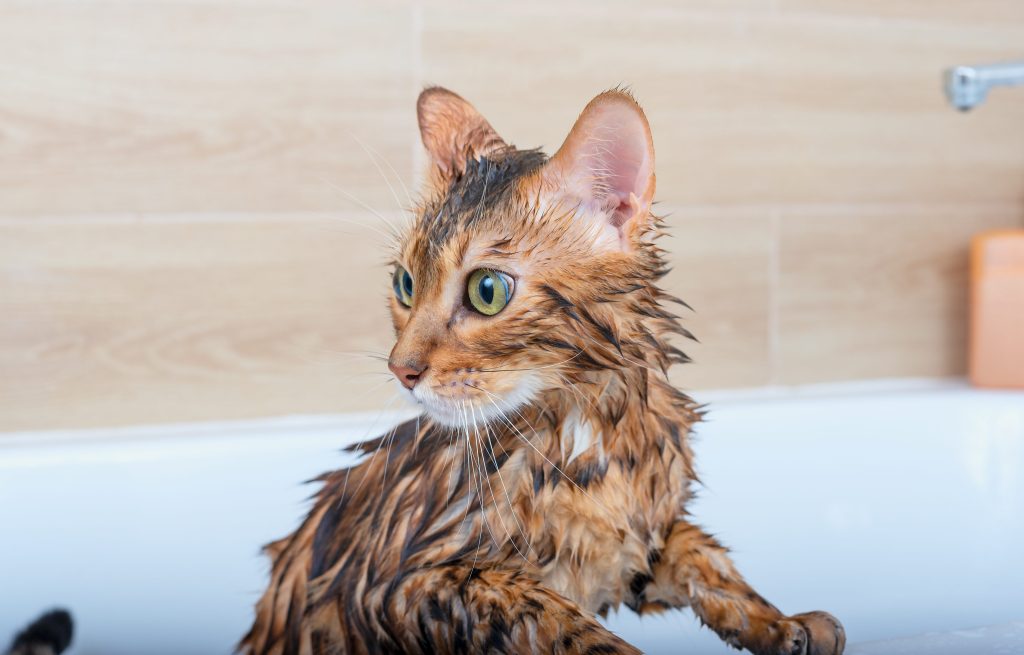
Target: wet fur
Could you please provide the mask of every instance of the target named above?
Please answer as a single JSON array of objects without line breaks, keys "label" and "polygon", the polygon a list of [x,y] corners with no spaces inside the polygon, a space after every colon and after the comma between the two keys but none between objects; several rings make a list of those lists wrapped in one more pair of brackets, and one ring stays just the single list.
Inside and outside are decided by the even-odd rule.
[{"label": "wet fur", "polygon": [[[686,509],[695,477],[688,434],[701,415],[695,403],[668,383],[668,367],[688,360],[669,338],[689,335],[668,307],[682,303],[656,286],[668,269],[656,241],[663,224],[645,208],[620,230],[630,247],[610,248],[594,222],[580,219],[581,206],[543,200],[553,192],[545,155],[505,145],[484,122],[460,104],[440,107],[456,115],[427,118],[421,98],[421,129],[436,166],[424,200],[395,257],[417,280],[413,311],[391,300],[397,343],[391,359],[429,359],[430,375],[418,393],[427,413],[353,449],[364,456],[356,466],[324,475],[313,508],[296,532],[266,547],[273,562],[269,587],[257,606],[255,623],[240,645],[240,652],[261,655],[362,653],[637,653],[594,618],[621,604],[641,614],[688,606],[727,642],[760,653],[841,654],[844,640],[841,625],[823,612],[787,618],[744,583],[721,545],[690,522]],[[510,271],[517,277],[513,301],[494,318],[472,314],[456,291],[466,271],[484,266]],[[451,131],[457,132],[450,157],[442,156]],[[619,91],[613,102],[634,102]],[[467,118],[479,122],[458,134]]]}]

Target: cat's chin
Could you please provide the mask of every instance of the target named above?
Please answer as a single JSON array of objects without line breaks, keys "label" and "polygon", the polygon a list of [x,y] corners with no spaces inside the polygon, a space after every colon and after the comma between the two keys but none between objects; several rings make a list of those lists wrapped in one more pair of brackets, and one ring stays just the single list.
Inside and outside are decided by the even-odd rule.
[{"label": "cat's chin", "polygon": [[[502,421],[502,413],[490,404],[480,406],[471,401],[447,401],[443,399],[435,399],[424,401],[417,400],[417,404],[422,407],[425,413],[434,423],[453,428],[472,428]],[[513,412],[516,408],[510,408],[507,413]]]},{"label": "cat's chin", "polygon": [[450,398],[428,390],[406,391],[406,397],[423,409],[426,415],[437,424],[454,428],[469,428],[497,423],[514,422],[523,406],[536,397],[535,381],[531,379],[524,379],[510,392],[499,396],[494,394],[467,398]]}]

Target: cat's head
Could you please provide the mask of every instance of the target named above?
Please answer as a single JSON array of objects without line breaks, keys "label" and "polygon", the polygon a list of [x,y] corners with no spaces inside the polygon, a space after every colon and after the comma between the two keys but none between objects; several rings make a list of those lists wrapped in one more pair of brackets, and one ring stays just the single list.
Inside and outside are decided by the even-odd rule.
[{"label": "cat's head", "polygon": [[468,102],[444,88],[429,88],[420,95],[417,108],[421,135],[431,160],[430,180],[412,225],[402,239],[394,263],[391,307],[397,339],[388,364],[401,384],[436,422],[448,425],[494,421],[540,399],[545,392],[588,383],[604,372],[632,366],[667,365],[658,323],[673,320],[659,306],[660,292],[653,283],[664,272],[659,250],[652,243],[660,224],[650,211],[655,189],[653,141],[645,115],[631,95],[617,90],[600,94],[586,106],[557,153],[550,158],[536,150],[519,150],[505,142]]}]

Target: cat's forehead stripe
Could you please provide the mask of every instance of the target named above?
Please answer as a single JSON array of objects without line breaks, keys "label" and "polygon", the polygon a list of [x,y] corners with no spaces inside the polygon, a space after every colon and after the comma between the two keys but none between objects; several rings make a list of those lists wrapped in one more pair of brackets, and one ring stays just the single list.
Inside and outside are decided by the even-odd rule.
[{"label": "cat's forehead stripe", "polygon": [[506,208],[517,181],[538,169],[546,160],[546,156],[538,150],[518,150],[510,149],[488,157],[467,160],[465,172],[456,178],[440,198],[425,206],[417,226],[422,245],[419,251],[428,256],[437,256],[458,232],[469,230],[481,221],[492,217],[494,211]]}]

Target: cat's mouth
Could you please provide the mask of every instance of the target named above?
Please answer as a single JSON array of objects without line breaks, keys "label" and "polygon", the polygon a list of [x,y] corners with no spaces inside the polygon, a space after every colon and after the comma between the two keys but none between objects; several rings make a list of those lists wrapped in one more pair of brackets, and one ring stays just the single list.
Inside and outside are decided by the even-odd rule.
[{"label": "cat's mouth", "polygon": [[468,428],[496,423],[514,422],[522,407],[535,397],[540,383],[534,376],[524,375],[508,390],[491,390],[481,383],[430,383],[426,380],[408,392],[412,399],[423,408],[426,414],[437,423],[454,428]]}]

